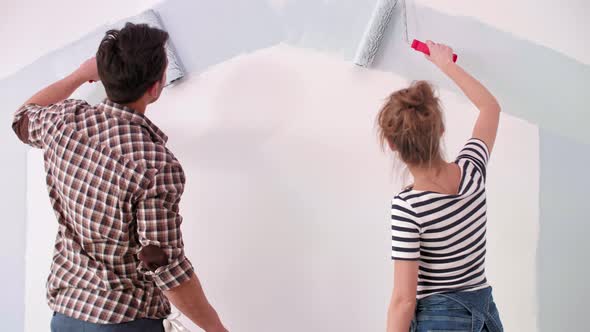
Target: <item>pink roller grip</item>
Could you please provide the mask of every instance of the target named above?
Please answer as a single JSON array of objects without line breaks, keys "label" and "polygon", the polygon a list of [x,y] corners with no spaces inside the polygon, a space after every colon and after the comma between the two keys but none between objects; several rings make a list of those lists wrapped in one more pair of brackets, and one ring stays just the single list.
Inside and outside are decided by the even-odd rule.
[{"label": "pink roller grip", "polygon": [[[427,45],[427,44],[424,43],[416,39],[414,39],[412,43],[411,47],[417,51],[419,51],[427,55],[430,55],[430,51]],[[457,54],[453,54],[453,62],[456,62],[458,57]]]}]

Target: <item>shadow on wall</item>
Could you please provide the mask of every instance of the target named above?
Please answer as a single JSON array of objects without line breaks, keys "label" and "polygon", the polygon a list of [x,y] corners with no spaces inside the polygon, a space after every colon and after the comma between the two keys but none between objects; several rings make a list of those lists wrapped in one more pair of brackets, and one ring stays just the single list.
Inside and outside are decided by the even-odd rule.
[{"label": "shadow on wall", "polygon": [[[447,43],[455,49],[459,56],[458,62],[486,84],[497,96],[506,112],[537,124],[541,127],[585,143],[590,143],[590,134],[585,125],[590,122],[590,115],[585,97],[587,88],[590,84],[590,67],[552,49],[518,38],[510,33],[502,31],[471,18],[459,16],[451,16],[426,7],[419,7],[415,9],[408,7],[409,27],[415,26],[415,35],[410,35],[410,39],[415,38],[423,40],[429,39]],[[404,29],[399,7],[387,34],[394,37],[386,39],[382,49],[375,61],[375,67],[382,70],[390,70],[409,78],[435,80],[443,88],[456,89],[450,80],[443,78],[421,54],[411,50],[402,38]]]}]

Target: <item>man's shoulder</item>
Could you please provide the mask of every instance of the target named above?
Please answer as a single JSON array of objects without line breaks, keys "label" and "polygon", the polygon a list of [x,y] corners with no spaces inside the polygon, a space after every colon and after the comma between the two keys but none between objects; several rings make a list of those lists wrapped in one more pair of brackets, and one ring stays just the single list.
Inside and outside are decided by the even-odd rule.
[{"label": "man's shoulder", "polygon": [[166,145],[166,143],[154,137],[150,131],[143,127],[132,124],[125,124],[126,126],[130,126],[129,134],[120,136],[122,137],[120,138],[122,145],[121,151],[127,156],[136,162],[146,163],[149,168],[161,169],[165,167],[182,168],[179,161],[171,150]]}]

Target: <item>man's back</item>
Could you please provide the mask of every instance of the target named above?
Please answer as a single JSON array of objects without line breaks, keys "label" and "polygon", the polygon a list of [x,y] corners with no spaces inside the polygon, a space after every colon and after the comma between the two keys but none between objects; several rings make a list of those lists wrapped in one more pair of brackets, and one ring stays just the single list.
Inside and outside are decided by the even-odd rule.
[{"label": "man's back", "polygon": [[[95,57],[87,60],[71,74],[41,90],[28,99],[15,115],[12,126],[20,140],[29,145],[43,150],[50,198],[59,224],[50,276],[47,285],[49,306],[55,313],[51,325],[51,332],[75,332],[87,330],[162,332],[164,319],[170,314],[170,302],[198,326],[209,332],[227,332],[219,316],[208,300],[190,262],[185,256],[181,231],[182,218],[179,213],[179,203],[184,190],[185,176],[180,163],[166,147],[167,137],[145,115],[147,106],[157,101],[165,85],[167,62],[166,43],[169,36],[165,31],[142,24],[127,23],[122,29],[107,31],[99,46]],[[83,101],[66,99],[85,82],[101,80],[108,98],[94,108]]]},{"label": "man's back", "polygon": [[[175,286],[190,277],[193,268],[184,256],[179,226],[182,220],[178,212],[178,203],[184,187],[185,179],[181,165],[165,146],[167,138],[149,119],[131,109],[108,100],[94,107],[82,101],[67,100],[44,110],[34,105],[27,105],[17,114],[17,118],[27,117],[29,137],[23,137],[32,145],[43,149],[50,199],[59,223],[59,227],[48,285],[48,298],[51,309],[74,318],[96,323],[119,323],[141,318],[164,318],[171,312],[169,303],[155,284],[167,288]],[[157,255],[143,262],[137,256],[141,248],[150,245],[161,247],[167,255],[160,264],[164,269],[152,272],[148,262],[158,260]],[[168,263],[175,263],[175,268],[167,269]]]}]

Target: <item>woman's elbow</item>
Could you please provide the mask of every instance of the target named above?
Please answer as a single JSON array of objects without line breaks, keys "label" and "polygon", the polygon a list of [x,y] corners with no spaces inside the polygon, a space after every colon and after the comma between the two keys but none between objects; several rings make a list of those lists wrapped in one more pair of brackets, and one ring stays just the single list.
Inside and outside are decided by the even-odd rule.
[{"label": "woman's elbow", "polygon": [[396,296],[392,298],[392,299],[390,307],[390,310],[398,312],[414,312],[416,305],[416,298],[414,297]]}]

